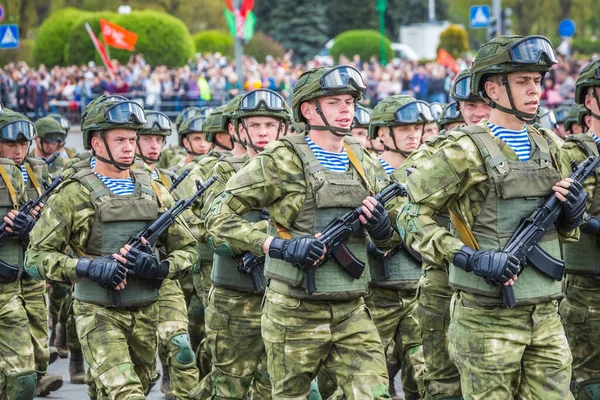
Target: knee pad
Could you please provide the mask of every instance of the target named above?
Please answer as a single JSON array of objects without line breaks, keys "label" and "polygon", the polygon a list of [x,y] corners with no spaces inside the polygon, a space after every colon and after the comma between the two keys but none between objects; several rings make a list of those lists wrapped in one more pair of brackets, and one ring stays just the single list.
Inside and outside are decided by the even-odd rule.
[{"label": "knee pad", "polygon": [[34,371],[28,370],[30,371],[24,371],[16,374],[6,375],[7,391],[5,396],[9,399],[24,400],[30,400],[34,398],[34,394],[37,382],[37,373]]},{"label": "knee pad", "polygon": [[573,381],[571,387],[571,388],[576,400],[600,400],[600,379],[595,379],[579,382]]},{"label": "knee pad", "polygon": [[188,333],[180,333],[172,336],[169,340],[169,348],[171,356],[171,362],[173,366],[183,369],[191,368],[195,366],[195,355],[190,343],[190,339]]}]

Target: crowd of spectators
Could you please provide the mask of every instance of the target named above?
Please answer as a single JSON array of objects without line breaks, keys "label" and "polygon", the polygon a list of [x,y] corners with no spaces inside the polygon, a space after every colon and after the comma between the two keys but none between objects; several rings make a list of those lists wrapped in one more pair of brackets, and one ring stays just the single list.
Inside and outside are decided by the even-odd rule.
[{"label": "crowd of spectators", "polygon": [[[6,64],[0,71],[0,99],[5,106],[26,113],[34,119],[51,112],[61,112],[68,115],[76,123],[82,110],[91,99],[103,93],[119,94],[141,103],[145,108],[162,111],[173,117],[186,106],[216,106],[227,101],[241,90],[246,91],[262,87],[277,91],[290,100],[295,81],[303,71],[319,65],[319,61],[311,60],[304,64],[293,63],[293,52],[289,51],[280,60],[269,57],[262,63],[247,56],[243,61],[244,78],[242,83],[235,71],[235,62],[219,54],[199,54],[185,66],[178,68],[148,65],[142,54],[133,54],[128,63],[123,65],[114,60],[114,76],[103,67],[89,61],[88,65],[63,67],[56,66],[49,70],[44,64],[35,69],[22,62]],[[456,72],[435,62],[423,64],[395,59],[383,67],[376,59],[362,60],[358,56],[340,59],[340,63],[353,65],[361,72],[367,88],[363,103],[369,107],[373,107],[384,98],[396,94],[410,94],[421,100],[444,103],[450,100],[448,94]],[[545,78],[541,101],[551,107],[572,102],[575,82],[579,71],[589,60],[567,60],[559,55],[559,62]],[[467,67],[471,61],[459,59],[457,63],[458,70]]]}]

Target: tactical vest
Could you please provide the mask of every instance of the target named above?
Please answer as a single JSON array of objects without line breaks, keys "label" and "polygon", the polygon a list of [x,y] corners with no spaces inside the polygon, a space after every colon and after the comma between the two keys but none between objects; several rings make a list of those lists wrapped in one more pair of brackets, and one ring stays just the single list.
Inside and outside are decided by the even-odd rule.
[{"label": "tactical vest", "polygon": [[[600,250],[596,245],[596,237],[585,233],[581,232],[579,241],[574,243],[564,243],[563,248],[567,273],[581,273],[599,275],[600,271],[598,267],[598,263],[600,259]],[[571,135],[567,137],[566,142],[575,142],[587,157],[597,157],[599,153],[598,146],[590,134],[581,134],[579,135]],[[600,218],[600,169],[596,169],[592,175],[595,181],[594,194],[591,204],[587,212],[589,214]]]},{"label": "tactical vest", "polygon": [[[306,143],[305,134],[284,137],[280,139],[283,143],[299,156],[302,162],[307,188],[306,196],[299,213],[294,221],[290,221],[289,234],[293,238],[317,233],[322,231],[330,221],[359,206],[370,193],[368,188],[356,169],[350,164],[345,172],[341,173],[330,171],[319,162]],[[266,256],[265,266],[266,276],[276,282],[282,282],[290,286],[290,295],[300,298],[323,299],[334,299],[345,300],[365,296],[370,278],[370,272],[368,267],[356,281],[340,267],[334,259],[329,259],[315,270],[316,291],[311,295],[305,292],[304,273],[285,261]],[[366,263],[366,233],[362,231],[356,235],[352,235],[346,244],[349,249],[357,258]],[[363,150],[354,139],[345,137],[345,142],[362,162]],[[272,219],[267,233],[272,236],[278,235]]]},{"label": "tactical vest", "polygon": [[28,200],[34,200],[38,198],[44,190],[43,183],[47,182],[48,178],[48,170],[45,162],[34,158],[26,158],[24,164],[30,179],[25,184],[25,189]]},{"label": "tactical vest", "polygon": [[[508,159],[502,152],[499,146],[487,131],[477,126],[460,129],[474,141],[483,156],[488,176],[487,184],[488,188],[487,196],[480,213],[475,220],[472,232],[480,248],[484,250],[494,249],[501,250],[506,244],[523,218],[526,218],[552,194],[552,186],[561,179],[560,173],[554,167],[548,144],[542,135],[528,127],[528,133],[531,144],[531,159],[526,162]],[[562,294],[562,282],[553,280],[540,272],[534,267],[529,265],[522,269],[518,280],[513,287],[516,299],[522,304],[534,304],[552,299],[560,298]],[[458,268],[450,264],[449,283],[453,288],[476,294],[497,298],[498,304],[502,304],[501,291],[499,286],[489,284],[482,278]],[[540,247],[555,258],[560,258],[561,252],[556,229],[552,228],[539,243]]]},{"label": "tactical vest", "polygon": [[[14,185],[10,178],[16,171],[13,169],[20,168],[10,160],[5,158],[0,158],[0,175],[2,175],[2,179],[0,179],[0,215],[4,216],[13,209],[18,209],[17,198],[17,194],[14,190]],[[19,239],[15,237],[9,237],[6,241],[0,248],[0,258],[7,263],[20,268],[19,275],[21,274],[23,269],[24,251],[23,245]],[[7,300],[20,292],[20,284],[18,278],[16,281],[8,283],[0,283],[0,299]],[[8,189],[11,185],[13,194]],[[10,183],[7,185],[6,180],[8,179]]]},{"label": "tactical vest", "polygon": [[[213,263],[213,267],[211,273],[211,279],[215,286],[246,292],[254,292],[251,276],[238,272],[237,267],[237,261],[230,257],[219,255],[215,253]],[[230,169],[223,171],[224,177],[230,177],[238,171],[250,158],[246,155],[239,157],[228,157],[222,160],[221,166],[229,165]],[[257,222],[265,219],[260,210],[251,210],[242,216],[246,221],[253,222]],[[261,270],[260,275],[262,287],[266,287],[266,278]]]},{"label": "tactical vest", "polygon": [[[92,171],[88,168],[77,173],[71,177],[80,183],[90,191],[90,201],[94,210],[94,219],[90,229],[88,240],[85,249],[81,249],[84,253],[92,258],[115,253],[133,236],[156,220],[158,216],[158,201],[157,196],[151,185],[150,177],[144,172],[129,170],[135,183],[134,191],[131,195],[119,196],[112,193]],[[117,292],[121,299],[120,307],[143,306],[155,302],[158,298],[159,290],[147,280],[137,278],[129,275],[124,289]],[[77,300],[108,307],[112,307],[111,292],[88,279],[82,279],[75,283],[74,295]]]}]

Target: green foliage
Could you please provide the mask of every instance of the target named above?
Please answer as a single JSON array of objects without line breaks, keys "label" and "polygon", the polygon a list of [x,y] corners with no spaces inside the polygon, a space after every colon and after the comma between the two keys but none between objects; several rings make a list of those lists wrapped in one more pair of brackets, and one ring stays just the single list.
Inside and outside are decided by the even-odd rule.
[{"label": "green foliage", "polygon": [[[135,53],[143,53],[146,61],[151,65],[166,65],[170,67],[175,67],[185,65],[188,59],[194,56],[194,44],[185,24],[176,18],[162,12],[152,11],[140,11],[125,15],[109,12],[94,13],[85,18],[79,20],[73,27],[65,50],[67,62],[73,64],[79,64],[86,63],[90,60],[100,61],[85,27],[85,22],[89,23],[91,28],[97,35],[101,37],[99,19],[105,19],[115,23],[137,34],[138,38],[135,48]],[[109,48],[111,58],[117,59],[122,63],[127,63],[132,53],[123,49]]]},{"label": "green foliage", "polygon": [[280,58],[284,55],[285,51],[282,45],[274,40],[272,37],[266,35],[261,32],[257,32],[249,42],[248,41],[244,48],[244,53],[249,56],[253,57],[260,62],[264,62],[267,56],[271,56],[275,58]]},{"label": "green foliage", "polygon": [[573,38],[573,49],[579,53],[589,55],[595,53],[600,53],[600,40],[594,40],[586,38],[580,38]]},{"label": "green foliage", "polygon": [[48,66],[61,65],[66,65],[65,52],[65,46],[68,41],[73,25],[80,19],[89,13],[72,8],[68,8],[59,11],[53,14],[40,26],[36,40],[33,49],[33,57],[36,64],[44,64]]},{"label": "green foliage", "polygon": [[195,44],[196,53],[212,53],[219,52],[228,57],[233,57],[234,49],[234,40],[230,33],[218,30],[208,30],[199,32],[193,35],[192,38]]},{"label": "green foliage", "polygon": [[463,53],[470,49],[466,29],[459,25],[451,24],[440,34],[440,41],[437,49],[444,49],[453,56],[451,57],[457,58],[463,55]]},{"label": "green foliage", "polygon": [[[341,55],[351,58],[356,54],[360,56],[362,60],[369,60],[370,57],[374,56],[380,59],[381,51],[381,34],[373,30],[353,30],[342,33],[335,37],[334,43],[330,51],[330,55],[337,61]],[[394,57],[394,53],[390,46],[391,42],[388,38],[384,38],[386,56],[386,60],[390,60]]]},{"label": "green foliage", "polygon": [[20,39],[19,48],[15,49],[7,49],[0,51],[0,65],[5,65],[11,62],[15,62],[23,61],[32,66],[34,63],[34,42],[29,39]]}]

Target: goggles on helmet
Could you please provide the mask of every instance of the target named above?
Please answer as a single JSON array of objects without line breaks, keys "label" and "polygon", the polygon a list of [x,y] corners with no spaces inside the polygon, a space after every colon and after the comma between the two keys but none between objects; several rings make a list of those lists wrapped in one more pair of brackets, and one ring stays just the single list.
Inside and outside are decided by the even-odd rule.
[{"label": "goggles on helmet", "polygon": [[110,107],[105,113],[105,118],[107,122],[117,124],[125,124],[134,121],[145,125],[147,121],[142,107],[137,103],[130,101],[122,101]]},{"label": "goggles on helmet", "polygon": [[150,112],[145,115],[147,121],[144,128],[150,130],[157,126],[159,130],[171,130],[171,122],[169,118],[165,114],[158,112]]},{"label": "goggles on helmet", "polygon": [[6,125],[1,128],[0,133],[0,137],[5,140],[10,141],[15,141],[22,140],[31,141],[36,135],[36,130],[34,124],[28,121],[16,121]]},{"label": "goggles on helmet", "polygon": [[346,88],[349,84],[362,91],[367,89],[359,71],[350,66],[337,66],[323,74],[320,80],[320,85],[323,90],[334,90]]},{"label": "goggles on helmet", "polygon": [[408,124],[425,123],[433,121],[433,119],[429,105],[426,102],[417,100],[404,105],[397,109],[394,114],[395,120],[400,123],[404,124]]}]

